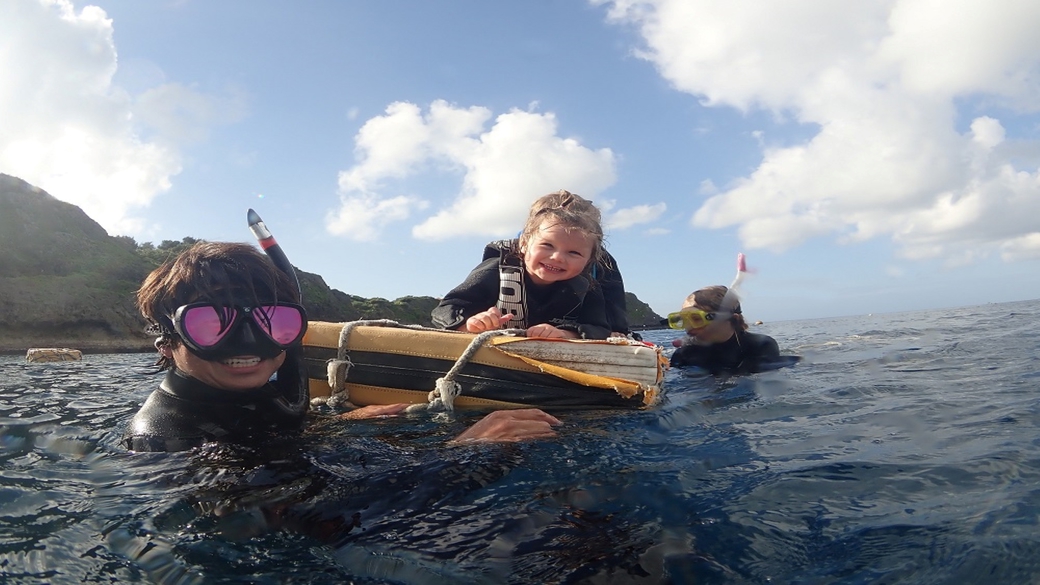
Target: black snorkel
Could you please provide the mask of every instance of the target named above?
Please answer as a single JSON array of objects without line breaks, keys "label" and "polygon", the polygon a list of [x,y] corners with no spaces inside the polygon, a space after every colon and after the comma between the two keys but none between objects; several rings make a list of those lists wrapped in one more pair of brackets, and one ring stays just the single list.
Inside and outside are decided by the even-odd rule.
[{"label": "black snorkel", "polygon": [[302,293],[299,281],[294,268],[279,244],[258,214],[251,207],[247,212],[247,219],[249,228],[266,254],[270,257],[275,266],[288,276],[290,280],[294,285],[302,303]]},{"label": "black snorkel", "polygon": [[[308,407],[309,397],[309,384],[303,362],[302,345],[286,350],[286,360],[277,373],[277,379],[272,382],[285,400],[284,408],[293,414],[304,415]],[[302,305],[302,291],[296,271],[283,250],[258,214],[251,207],[247,212],[247,220],[249,228],[262,248],[277,268],[287,275],[299,296]]]}]

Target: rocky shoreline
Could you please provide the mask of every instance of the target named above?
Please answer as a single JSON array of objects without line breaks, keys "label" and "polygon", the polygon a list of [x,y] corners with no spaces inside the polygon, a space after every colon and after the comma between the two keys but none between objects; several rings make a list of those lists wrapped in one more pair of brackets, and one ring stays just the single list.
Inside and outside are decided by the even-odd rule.
[{"label": "rocky shoreline", "polygon": [[142,353],[155,351],[152,339],[135,338],[113,339],[77,339],[46,337],[2,337],[0,341],[0,355],[25,355],[29,349],[38,348],[62,348],[77,349],[86,354],[131,353]]}]

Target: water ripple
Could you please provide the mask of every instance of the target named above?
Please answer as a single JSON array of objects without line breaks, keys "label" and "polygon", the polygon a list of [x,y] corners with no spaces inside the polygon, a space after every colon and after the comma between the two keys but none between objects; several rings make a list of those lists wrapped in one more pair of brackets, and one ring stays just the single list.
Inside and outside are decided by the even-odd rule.
[{"label": "water ripple", "polygon": [[[784,370],[726,380],[695,371],[669,370],[661,406],[641,413],[565,412],[558,439],[518,445],[444,448],[444,442],[475,420],[478,415],[418,416],[353,423],[317,422],[301,441],[268,451],[225,447],[178,454],[128,454],[118,444],[122,429],[157,382],[147,355],[89,355],[80,363],[26,364],[19,358],[0,358],[0,580],[9,583],[639,583],[1031,583],[1040,576],[1040,431],[1036,381],[1040,373],[1040,304],[1036,301],[925,312],[766,324],[757,329],[777,338],[785,352],[803,354],[804,362]],[[646,337],[670,348],[671,332],[656,331]]]}]

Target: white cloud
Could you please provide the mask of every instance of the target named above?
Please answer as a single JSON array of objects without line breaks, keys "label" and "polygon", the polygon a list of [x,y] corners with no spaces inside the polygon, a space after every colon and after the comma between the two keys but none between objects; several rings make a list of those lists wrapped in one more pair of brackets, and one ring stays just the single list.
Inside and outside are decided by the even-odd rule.
[{"label": "white cloud", "polygon": [[1023,236],[1006,241],[1002,246],[1002,258],[1006,261],[1016,261],[1040,259],[1040,232],[1034,232]]},{"label": "white cloud", "polygon": [[1004,141],[1006,136],[1005,130],[998,120],[985,116],[973,120],[971,127],[972,139],[984,149],[989,150],[995,147]]},{"label": "white cloud", "polygon": [[[221,105],[193,91],[175,85],[159,86],[136,98],[112,83],[117,67],[117,53],[113,38],[113,22],[102,9],[90,5],[77,12],[69,0],[5,0],[0,8],[0,171],[30,182],[62,200],[78,205],[111,233],[136,234],[144,232],[143,221],[135,216],[135,210],[148,205],[155,196],[170,188],[170,179],[182,169],[178,141],[204,139],[208,123],[235,118],[235,100]],[[144,131],[153,132],[149,140],[142,137]]]},{"label": "white cloud", "polygon": [[326,225],[329,233],[348,237],[358,241],[371,241],[376,240],[385,226],[391,222],[407,219],[412,208],[426,208],[426,203],[413,197],[401,196],[383,199],[368,195],[358,195],[343,200],[338,210],[329,213],[326,218]]},{"label": "white cloud", "polygon": [[[574,139],[557,136],[556,118],[551,114],[515,110],[496,116],[488,129],[493,113],[482,107],[459,108],[439,99],[432,103],[425,114],[414,104],[400,102],[389,105],[384,115],[367,120],[355,138],[357,164],[339,175],[341,207],[328,215],[328,232],[357,239],[373,239],[388,223],[408,219],[402,202],[421,203],[416,197],[391,194],[404,180],[425,174],[434,175],[452,173],[461,175],[461,188],[452,201],[437,204],[438,211],[412,228],[413,237],[429,241],[472,234],[497,237],[514,234],[520,227],[531,202],[540,195],[564,188],[591,199],[615,182],[615,156],[609,149],[591,150]],[[353,215],[359,207],[368,210],[361,221]],[[366,229],[358,229],[359,221],[370,222]],[[388,201],[398,201],[398,205],[381,205]]]},{"label": "white cloud", "polygon": [[[1006,127],[1040,106],[1040,3],[1024,0],[879,0],[759,2],[755,0],[591,0],[608,7],[610,20],[635,25],[646,44],[638,52],[678,89],[698,97],[707,105],[766,110],[819,131],[805,142],[779,148],[764,147],[760,166],[748,176],[732,180],[709,198],[692,217],[693,226],[716,228],[736,226],[745,247],[784,250],[816,236],[830,236],[842,243],[889,236],[907,258],[943,257],[950,263],[974,261],[999,251],[1006,258],[1034,253],[1040,206],[1040,157],[1035,139],[1008,140]],[[959,120],[969,113],[974,119],[967,131],[958,130]],[[704,183],[701,191],[711,194],[711,182]]]},{"label": "white cloud", "polygon": [[611,213],[604,218],[605,228],[616,230],[623,230],[634,226],[653,222],[663,215],[667,207],[665,203],[659,203],[652,205],[640,205],[619,210]]}]

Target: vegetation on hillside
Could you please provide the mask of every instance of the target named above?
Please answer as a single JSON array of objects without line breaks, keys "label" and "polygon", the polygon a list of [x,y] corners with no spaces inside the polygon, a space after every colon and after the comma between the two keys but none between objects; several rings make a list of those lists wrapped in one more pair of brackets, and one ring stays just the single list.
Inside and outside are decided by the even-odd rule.
[{"label": "vegetation on hillside", "polygon": [[149,242],[138,244],[134,238],[127,236],[114,237],[146,261],[153,268],[159,266],[168,260],[172,259],[201,240],[191,237],[184,237],[181,241],[164,240],[157,246]]},{"label": "vegetation on hillside", "polygon": [[[122,351],[151,349],[151,340],[144,334],[145,324],[134,306],[134,293],[148,272],[200,240],[192,237],[158,243],[139,243],[129,236],[112,237],[78,207],[68,204],[17,178],[0,174],[0,261],[0,339],[0,352],[24,352],[26,348],[71,345],[90,351]],[[406,323],[430,325],[430,313],[439,299],[422,296],[408,296],[393,300],[358,297],[330,288],[320,275],[297,271],[310,319],[335,322],[368,319],[390,319]],[[634,325],[655,325],[661,318],[631,293],[627,293],[630,323]]]}]

